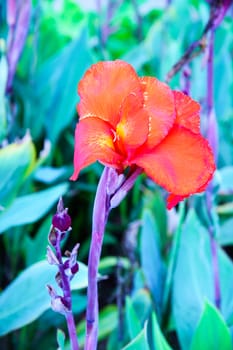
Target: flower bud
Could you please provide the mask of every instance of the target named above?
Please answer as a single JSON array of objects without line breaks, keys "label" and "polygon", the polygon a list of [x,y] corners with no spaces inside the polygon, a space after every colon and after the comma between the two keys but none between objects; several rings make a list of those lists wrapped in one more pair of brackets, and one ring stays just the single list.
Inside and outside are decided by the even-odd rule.
[{"label": "flower bud", "polygon": [[60,231],[63,232],[67,231],[70,228],[71,224],[71,219],[67,212],[68,210],[67,208],[65,209],[64,210],[62,198],[60,198],[57,208],[57,213],[54,215],[52,219],[52,223],[53,227],[54,227]]}]

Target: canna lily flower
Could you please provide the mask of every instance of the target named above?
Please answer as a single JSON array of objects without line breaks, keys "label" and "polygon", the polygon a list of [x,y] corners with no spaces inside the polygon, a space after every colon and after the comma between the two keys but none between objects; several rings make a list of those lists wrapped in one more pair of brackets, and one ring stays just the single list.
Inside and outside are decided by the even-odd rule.
[{"label": "canna lily flower", "polygon": [[71,179],[76,180],[80,171],[85,167],[97,161],[107,166],[115,168],[121,174],[128,167],[139,167],[155,182],[167,190],[170,194],[168,198],[167,207],[171,208],[181,200],[195,193],[204,191],[213,174],[215,167],[213,154],[208,142],[200,133],[200,108],[199,104],[183,93],[171,90],[169,86],[152,77],[139,77],[131,65],[121,60],[100,62],[91,66],[79,83],[78,90],[80,101],[77,107],[80,119],[76,127],[75,138],[74,165],[74,172]]}]

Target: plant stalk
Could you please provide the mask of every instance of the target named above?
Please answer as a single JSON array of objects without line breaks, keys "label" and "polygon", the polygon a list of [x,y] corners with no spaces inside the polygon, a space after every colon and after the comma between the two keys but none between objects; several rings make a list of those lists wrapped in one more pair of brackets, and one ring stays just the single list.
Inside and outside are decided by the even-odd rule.
[{"label": "plant stalk", "polygon": [[[213,150],[215,157],[215,161],[217,158],[217,152],[218,154],[217,145],[217,134],[216,136],[217,129],[215,117],[213,111],[213,65],[214,43],[214,35],[215,31],[213,27],[209,34],[208,60],[207,63],[207,110],[208,132],[208,138]],[[210,239],[210,243],[212,260],[213,271],[214,287],[214,298],[216,307],[220,310],[221,304],[221,291],[220,286],[219,265],[217,251],[217,244],[215,238],[215,230],[213,222],[212,214],[213,200],[213,183],[211,182],[208,187],[206,194],[207,209],[210,222],[208,229]]]}]

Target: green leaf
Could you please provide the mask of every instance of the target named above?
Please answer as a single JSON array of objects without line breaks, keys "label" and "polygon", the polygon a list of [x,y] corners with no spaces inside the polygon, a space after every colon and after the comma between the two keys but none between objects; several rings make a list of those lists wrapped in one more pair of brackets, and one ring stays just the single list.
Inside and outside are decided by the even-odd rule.
[{"label": "green leaf", "polygon": [[222,316],[218,310],[212,305],[208,302],[206,302],[203,312],[194,334],[191,347],[191,350],[232,350],[232,345],[231,338],[229,330]]},{"label": "green leaf", "polygon": [[57,168],[49,166],[42,166],[44,167],[39,167],[36,171],[34,177],[36,181],[39,181],[46,184],[52,184],[59,181],[64,181],[65,177],[67,179],[70,175],[72,173],[73,167],[64,166],[62,167],[57,167]]},{"label": "green leaf", "polygon": [[162,294],[163,288],[164,286],[165,268],[164,264],[161,258],[160,250],[159,233],[154,219],[150,211],[146,209],[143,213],[142,221],[141,242],[141,259],[142,269],[146,278],[147,283],[150,290],[154,298],[157,309],[159,315],[161,310]]},{"label": "green leaf", "polygon": [[[210,240],[208,232],[201,224],[193,210],[190,210],[182,229],[178,255],[177,257],[176,266],[173,278],[172,299],[172,310],[179,339],[183,349],[188,349],[191,344],[192,338],[203,310],[206,299],[214,304],[214,290],[213,269],[212,258],[210,248]],[[233,306],[232,290],[233,280],[233,265],[231,261],[221,248],[217,246],[219,271],[221,291],[221,309],[223,316],[226,320],[231,317]]]},{"label": "green leaf", "polygon": [[27,135],[19,142],[8,145],[0,150],[0,165],[1,163],[0,172],[0,205],[4,207],[8,206],[16,196],[18,191],[28,174],[35,165],[35,156],[36,152],[33,144],[29,135]]},{"label": "green leaf", "polygon": [[58,350],[64,350],[65,342],[65,334],[61,329],[57,329],[57,342],[59,346]]},{"label": "green leaf", "polygon": [[155,313],[152,313],[152,315],[149,321],[147,328],[147,333],[148,341],[150,346],[150,350],[172,350],[168,343],[167,342],[160,329]]},{"label": "green leaf", "polygon": [[135,338],[140,332],[142,327],[135,311],[131,300],[129,297],[126,297],[126,306],[125,312],[126,310],[126,320],[128,328],[129,335],[131,340]]},{"label": "green leaf", "polygon": [[220,184],[220,188],[219,190],[220,194],[222,193],[227,194],[232,193],[233,189],[233,184],[232,180],[233,176],[233,166],[227,166],[222,168],[218,171],[218,172]]},{"label": "green leaf", "polygon": [[0,233],[2,233],[9,228],[21,225],[32,223],[38,220],[46,214],[50,209],[58,200],[60,196],[67,192],[68,187],[68,183],[64,183],[46,190],[35,193],[17,198],[9,208],[0,213]]},{"label": "green leaf", "polygon": [[128,344],[121,350],[150,350],[146,339],[146,325],[143,330]]},{"label": "green leaf", "polygon": [[70,124],[75,112],[75,106],[78,100],[77,89],[78,82],[92,62],[90,51],[88,45],[88,35],[87,28],[83,27],[78,38],[62,49],[62,51],[51,58],[42,66],[35,77],[38,91],[37,90],[38,98],[44,103],[40,107],[40,111],[45,118],[45,123],[48,136],[52,143],[54,145],[63,130]]},{"label": "green leaf", "polygon": [[217,238],[220,245],[233,245],[233,229],[232,231],[233,223],[233,219],[232,217],[222,222],[224,223],[221,223]]},{"label": "green leaf", "polygon": [[[60,290],[55,283],[55,277],[57,270],[55,266],[49,265],[47,261],[44,260],[31,266],[24,271],[0,294],[0,307],[1,311],[0,316],[0,336],[8,333],[14,330],[24,326],[30,323],[36,319],[46,310],[50,308],[50,298],[46,289],[47,284],[53,285],[55,289]],[[71,283],[71,289],[81,289],[87,287],[87,267],[83,263],[79,262],[79,271],[75,276]]]},{"label": "green leaf", "polygon": [[27,266],[29,266],[43,259],[44,259],[46,248],[48,244],[48,236],[52,221],[52,217],[50,216],[44,220],[42,224],[39,228],[35,236],[32,239],[29,234],[28,236],[27,234],[23,236],[24,249],[26,261]]},{"label": "green leaf", "polygon": [[144,288],[139,288],[141,289],[137,289],[136,292],[133,292],[132,299],[132,304],[135,311],[137,317],[140,322],[141,325],[145,323],[145,322],[148,318],[151,312],[152,306],[152,302],[151,295],[148,290]]}]

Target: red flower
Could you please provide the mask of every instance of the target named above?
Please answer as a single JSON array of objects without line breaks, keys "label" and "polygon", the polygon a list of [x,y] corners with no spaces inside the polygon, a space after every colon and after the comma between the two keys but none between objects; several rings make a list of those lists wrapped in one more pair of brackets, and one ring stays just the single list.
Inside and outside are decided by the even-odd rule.
[{"label": "red flower", "polygon": [[171,90],[167,85],[152,77],[138,77],[132,66],[125,62],[118,60],[101,62],[93,65],[85,74],[78,87],[80,98],[78,109],[80,120],[76,128],[75,136],[74,173],[70,179],[76,180],[81,169],[98,160],[105,165],[113,167],[122,173],[127,166],[139,166],[153,180],[171,193],[168,199],[168,207],[172,207],[178,202],[191,194],[203,191],[212,177],[215,167],[213,154],[207,141],[200,134],[199,104],[181,92]]}]

